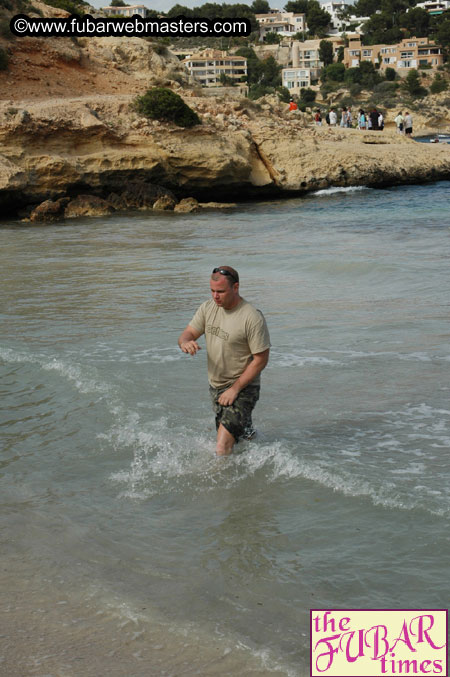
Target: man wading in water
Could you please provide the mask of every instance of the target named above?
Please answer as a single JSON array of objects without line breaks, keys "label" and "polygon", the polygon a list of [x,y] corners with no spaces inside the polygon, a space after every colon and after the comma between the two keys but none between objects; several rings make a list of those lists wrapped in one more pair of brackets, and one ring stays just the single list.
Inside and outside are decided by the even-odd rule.
[{"label": "man wading in water", "polygon": [[218,456],[232,453],[234,444],[241,438],[250,439],[255,433],[252,424],[251,414],[259,398],[260,386],[260,373],[268,363],[270,346],[270,337],[264,317],[260,311],[255,308],[239,295],[239,276],[236,270],[228,266],[221,266],[213,270],[210,281],[212,298],[201,305],[177,342],[184,353],[195,355],[200,349],[197,339],[205,333],[208,362],[208,378],[210,386],[210,393],[216,418],[217,439],[216,452]]}]

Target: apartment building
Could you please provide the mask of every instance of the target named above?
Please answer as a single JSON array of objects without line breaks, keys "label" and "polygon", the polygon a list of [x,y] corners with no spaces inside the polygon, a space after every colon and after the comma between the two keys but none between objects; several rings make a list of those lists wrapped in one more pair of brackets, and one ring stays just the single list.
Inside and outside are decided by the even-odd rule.
[{"label": "apartment building", "polygon": [[293,12],[274,11],[268,14],[256,14],[256,19],[259,25],[260,40],[262,41],[267,34],[273,32],[283,36],[291,37],[298,32],[303,32],[307,30],[305,18],[305,14],[297,14]]},{"label": "apartment building", "polygon": [[[315,40],[307,40],[303,42],[297,41],[293,41],[291,45],[291,66],[283,68],[281,73],[282,77],[282,85],[288,89],[294,95],[300,94],[300,89],[309,87],[319,79],[323,64],[320,60],[320,39]],[[340,37],[336,36],[326,38],[333,44],[333,50],[336,58],[339,47],[344,44],[344,40]]]},{"label": "apartment building", "polygon": [[432,0],[428,0],[428,1],[417,3],[416,7],[424,8],[430,15],[439,15],[450,8],[450,0],[444,0],[438,1]]},{"label": "apartment building", "polygon": [[218,87],[222,84],[220,80],[222,74],[235,81],[240,82],[243,76],[247,77],[247,59],[243,57],[229,54],[225,51],[208,49],[191,55],[185,58],[182,62],[190,74],[192,76],[205,87]]},{"label": "apartment building", "polygon": [[282,69],[281,76],[282,74],[282,86],[288,89],[290,93],[293,97],[299,97],[301,88],[309,88],[311,85],[311,71],[308,69],[303,69],[291,67]]},{"label": "apartment building", "polygon": [[103,7],[99,10],[106,16],[117,16],[130,17],[136,14],[145,19],[147,12],[147,7],[143,5],[131,5],[124,7],[117,7],[111,6]]},{"label": "apartment building", "polygon": [[343,1],[323,2],[321,4],[321,8],[330,14],[331,18],[331,28],[340,31],[345,31],[347,22],[343,22],[340,17],[340,12],[351,7],[345,0],[341,0]]},{"label": "apartment building", "polygon": [[293,41],[291,46],[292,64],[294,68],[307,69],[310,74],[309,79],[312,80],[318,79],[323,64],[320,60],[319,53],[320,40],[307,40],[303,42]]},{"label": "apartment building", "polygon": [[413,68],[430,67],[434,69],[443,64],[443,57],[442,48],[427,38],[413,38],[406,39],[395,45],[377,45],[363,46],[360,39],[351,39],[348,46],[344,51],[344,64],[347,68],[352,67],[358,67],[362,61],[368,61],[379,65],[381,70],[391,67],[401,74]]}]

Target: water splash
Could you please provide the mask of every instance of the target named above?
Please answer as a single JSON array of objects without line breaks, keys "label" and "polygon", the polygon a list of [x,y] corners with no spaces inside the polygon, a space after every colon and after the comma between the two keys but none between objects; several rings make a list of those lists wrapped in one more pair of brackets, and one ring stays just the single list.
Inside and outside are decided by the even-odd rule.
[{"label": "water splash", "polygon": [[327,196],[339,193],[352,193],[371,190],[368,186],[350,186],[348,187],[334,187],[318,190],[311,194],[314,196]]}]

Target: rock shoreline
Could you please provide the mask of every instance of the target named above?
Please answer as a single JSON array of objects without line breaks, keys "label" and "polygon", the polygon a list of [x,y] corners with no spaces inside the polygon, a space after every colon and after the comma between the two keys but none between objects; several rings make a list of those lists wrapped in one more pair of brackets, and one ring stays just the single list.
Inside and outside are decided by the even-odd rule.
[{"label": "rock shoreline", "polygon": [[189,197],[202,203],[239,201],[297,195],[328,187],[365,185],[375,187],[450,179],[450,145],[420,144],[387,128],[382,132],[362,132],[358,130],[313,126],[307,114],[289,114],[285,105],[273,101],[259,107],[245,99],[232,105],[222,102],[223,113],[211,115],[211,103],[201,98],[190,100],[202,119],[202,124],[187,131],[171,124],[148,120],[137,115],[130,106],[133,97],[125,95],[111,96],[107,95],[22,102],[13,107],[10,102],[0,102],[0,203],[4,215],[30,217],[32,221],[114,213],[118,210],[159,209],[181,211],[196,211],[202,208],[197,202],[179,202]]}]

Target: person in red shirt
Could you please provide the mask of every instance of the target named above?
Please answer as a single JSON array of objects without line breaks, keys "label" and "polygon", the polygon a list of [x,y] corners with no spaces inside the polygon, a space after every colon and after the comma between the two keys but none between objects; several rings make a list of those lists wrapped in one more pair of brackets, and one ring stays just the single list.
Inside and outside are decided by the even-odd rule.
[{"label": "person in red shirt", "polygon": [[289,109],[290,111],[299,109],[298,108],[298,106],[296,102],[291,98],[290,101],[289,105]]}]

